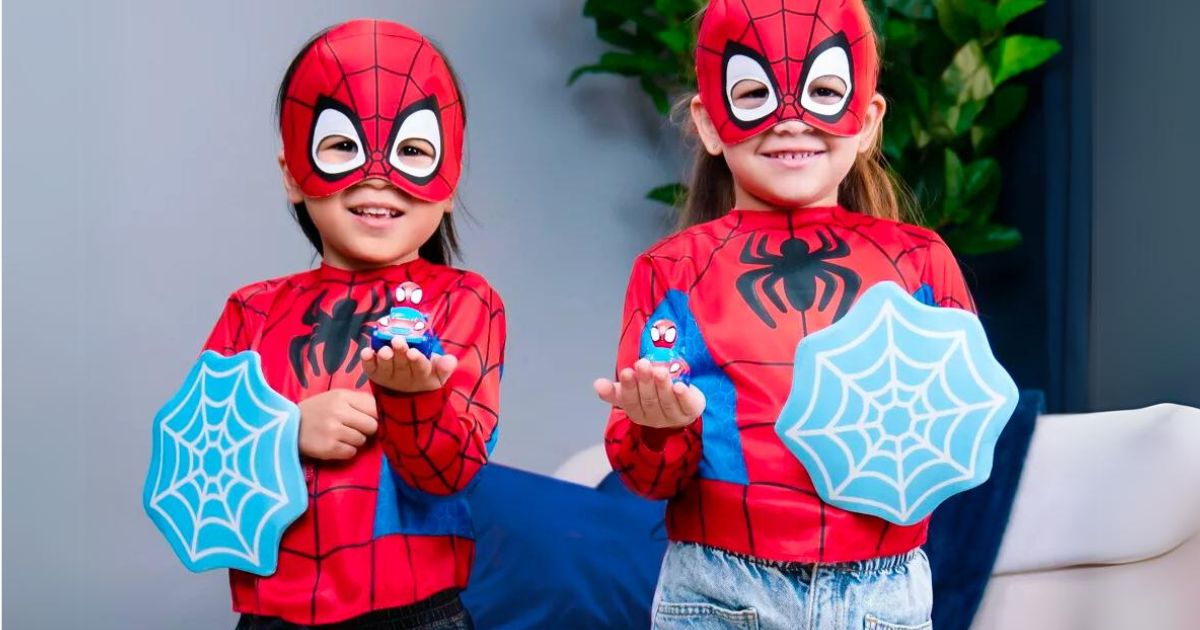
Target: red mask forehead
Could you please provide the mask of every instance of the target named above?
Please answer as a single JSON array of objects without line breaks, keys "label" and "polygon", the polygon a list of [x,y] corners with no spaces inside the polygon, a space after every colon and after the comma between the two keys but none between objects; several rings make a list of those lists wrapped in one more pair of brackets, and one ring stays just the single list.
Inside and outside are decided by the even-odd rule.
[{"label": "red mask forehead", "polygon": [[[287,89],[281,117],[281,130],[287,167],[307,196],[323,198],[371,177],[384,178],[421,200],[439,202],[452,196],[460,175],[465,121],[459,95],[448,65],[428,40],[415,31],[397,23],[372,20],[357,20],[336,26],[316,41],[299,60]],[[322,140],[336,136],[350,139],[356,150],[340,152],[336,161],[324,162],[315,150]],[[422,140],[433,152],[432,160],[405,160],[397,150],[406,140]]]},{"label": "red mask forehead", "polygon": [[[701,24],[696,59],[700,98],[726,144],[736,144],[783,121],[796,119],[834,135],[848,136],[859,133],[867,106],[875,92],[878,58],[869,16],[861,0],[711,0]],[[739,104],[731,98],[732,89],[741,81],[757,81],[767,88],[767,97]],[[846,89],[833,97],[811,87],[813,80],[832,75],[840,79]]]}]

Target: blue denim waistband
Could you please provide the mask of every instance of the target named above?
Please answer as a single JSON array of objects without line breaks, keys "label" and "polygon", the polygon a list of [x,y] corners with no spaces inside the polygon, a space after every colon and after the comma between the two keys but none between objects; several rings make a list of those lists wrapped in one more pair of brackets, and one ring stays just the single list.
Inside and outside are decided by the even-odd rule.
[{"label": "blue denim waistband", "polygon": [[[799,573],[810,574],[817,568],[838,572],[857,574],[871,574],[892,572],[908,565],[920,552],[919,547],[903,554],[838,563],[812,563],[774,560],[756,557],[712,547],[707,547],[717,553],[760,566],[767,567],[789,574]],[[684,544],[697,544],[695,543],[680,543]]]}]

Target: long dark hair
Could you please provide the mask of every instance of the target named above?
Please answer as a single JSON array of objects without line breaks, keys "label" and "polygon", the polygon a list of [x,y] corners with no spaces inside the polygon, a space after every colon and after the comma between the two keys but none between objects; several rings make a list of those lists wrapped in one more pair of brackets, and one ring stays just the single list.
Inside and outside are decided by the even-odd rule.
[{"label": "long dark hair", "polygon": [[[442,218],[437,230],[419,249],[418,253],[420,257],[437,264],[448,265],[456,258],[462,257],[451,213],[445,213]],[[287,96],[288,89],[302,59],[315,44],[333,27],[329,27],[318,32],[300,50],[288,66],[278,90],[275,109],[277,125],[281,125],[283,107]],[[304,235],[319,255],[323,255],[323,246],[320,234],[310,215],[305,202],[292,203],[292,213],[294,218]],[[466,126],[466,103],[459,79],[449,61],[437,46],[430,42],[430,44],[445,61],[458,93],[464,117],[464,133]]]}]

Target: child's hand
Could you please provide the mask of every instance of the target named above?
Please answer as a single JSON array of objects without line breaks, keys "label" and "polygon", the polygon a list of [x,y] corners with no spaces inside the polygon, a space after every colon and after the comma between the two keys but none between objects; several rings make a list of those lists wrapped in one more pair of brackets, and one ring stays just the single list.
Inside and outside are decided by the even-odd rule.
[{"label": "child's hand", "polygon": [[377,352],[369,348],[364,348],[361,353],[364,370],[370,379],[378,385],[394,391],[411,393],[437,390],[443,386],[457,367],[457,358],[452,355],[433,355],[431,359],[426,357],[417,349],[409,348],[402,338],[393,338],[391,347],[383,347]]},{"label": "child's hand", "polygon": [[617,382],[599,378],[594,384],[595,391],[604,402],[622,409],[634,423],[652,428],[679,428],[689,425],[702,415],[706,404],[704,394],[696,387],[673,382],[666,367],[652,367],[649,361],[643,359],[636,362],[633,368],[626,368],[620,371]]},{"label": "child's hand", "polygon": [[311,397],[299,403],[300,413],[299,450],[304,456],[322,460],[344,460],[352,458],[378,428],[376,401],[370,393],[344,389],[334,389]]}]

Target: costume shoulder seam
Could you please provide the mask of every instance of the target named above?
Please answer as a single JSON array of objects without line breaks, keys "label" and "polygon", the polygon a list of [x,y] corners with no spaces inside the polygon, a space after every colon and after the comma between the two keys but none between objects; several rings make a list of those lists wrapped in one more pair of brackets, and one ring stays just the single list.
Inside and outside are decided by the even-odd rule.
[{"label": "costume shoulder seam", "polygon": [[258,301],[276,293],[282,287],[294,287],[307,285],[315,275],[315,271],[312,270],[264,280],[246,285],[236,290],[228,298],[243,304],[253,301]]},{"label": "costume shoulder seam", "polygon": [[[691,240],[702,238],[708,238],[719,242],[723,237],[717,234],[715,228],[723,222],[726,217],[720,217],[713,220],[686,228],[667,236],[643,252],[642,256],[653,256],[670,255],[672,247],[676,247]],[[733,226],[731,233],[737,233],[742,229],[740,224]]]},{"label": "costume shoulder seam", "polygon": [[903,233],[912,238],[920,239],[923,243],[931,245],[938,244],[943,242],[939,234],[933,229],[923,226],[905,222],[898,221],[894,222]]},{"label": "costume shoulder seam", "polygon": [[447,292],[468,291],[473,292],[482,300],[494,306],[501,303],[500,295],[484,276],[476,272],[445,265],[435,265],[435,271],[457,276],[457,280],[453,282]]},{"label": "costume shoulder seam", "polygon": [[674,244],[688,236],[695,230],[694,226],[667,236],[657,242],[642,253],[642,256],[649,256],[661,253],[665,250],[669,248]]}]

